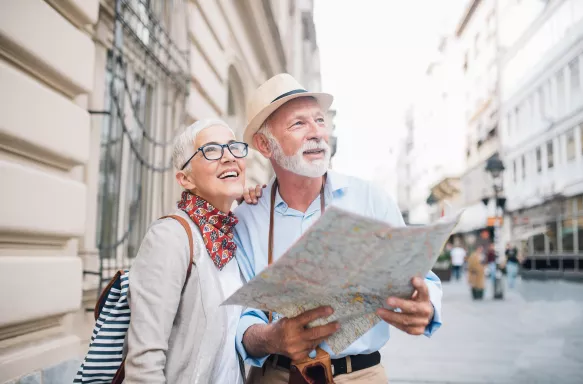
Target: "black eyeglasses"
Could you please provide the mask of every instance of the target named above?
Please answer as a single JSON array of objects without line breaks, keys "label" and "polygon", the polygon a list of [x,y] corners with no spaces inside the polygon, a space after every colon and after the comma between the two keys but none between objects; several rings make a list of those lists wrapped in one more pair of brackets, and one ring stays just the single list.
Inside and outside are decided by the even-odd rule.
[{"label": "black eyeglasses", "polygon": [[224,148],[228,148],[229,152],[236,158],[243,158],[247,156],[248,152],[248,144],[243,142],[234,142],[236,141],[225,144],[219,144],[211,143],[201,146],[184,164],[181,168],[182,171],[189,163],[199,151],[202,152],[203,156],[210,161],[218,160],[222,158],[224,153]]}]

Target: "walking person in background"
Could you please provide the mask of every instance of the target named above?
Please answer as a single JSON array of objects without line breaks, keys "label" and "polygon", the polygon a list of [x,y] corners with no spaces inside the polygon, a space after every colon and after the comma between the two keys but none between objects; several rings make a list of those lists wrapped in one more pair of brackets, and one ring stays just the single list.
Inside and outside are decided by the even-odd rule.
[{"label": "walking person in background", "polygon": [[452,270],[455,278],[458,282],[461,278],[463,270],[463,266],[467,255],[466,250],[459,245],[459,243],[455,243],[457,244],[451,249],[450,253],[452,265]]},{"label": "walking person in background", "polygon": [[468,260],[468,282],[471,288],[472,296],[473,300],[481,300],[483,297],[484,288],[485,284],[485,259],[482,246],[478,246],[471,254]]},{"label": "walking person in background", "polygon": [[496,255],[495,244],[491,242],[488,246],[488,249],[486,253],[486,261],[488,265],[488,268],[489,276],[492,282],[492,286],[494,287],[496,280],[497,264],[496,259]]},{"label": "walking person in background", "polygon": [[506,260],[506,268],[509,288],[514,288],[515,282],[517,276],[519,263],[518,256],[518,252],[517,248],[509,243],[507,243],[505,252]]}]

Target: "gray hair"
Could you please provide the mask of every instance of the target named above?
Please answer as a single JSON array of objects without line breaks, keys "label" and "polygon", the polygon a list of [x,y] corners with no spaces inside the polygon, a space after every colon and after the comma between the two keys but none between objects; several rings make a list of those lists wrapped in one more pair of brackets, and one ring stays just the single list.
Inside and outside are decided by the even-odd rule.
[{"label": "gray hair", "polygon": [[[199,132],[207,128],[214,126],[221,126],[227,128],[232,131],[232,130],[227,123],[220,119],[213,118],[211,119],[206,119],[200,120],[187,127],[179,134],[175,137],[173,145],[172,156],[172,162],[176,170],[180,170],[189,157],[194,153],[194,143]],[[185,168],[185,170],[190,170],[190,163]]]},{"label": "gray hair", "polygon": [[254,135],[254,136],[258,134],[263,134],[266,138],[268,140],[268,144],[271,146],[274,140],[277,141],[271,132],[270,127],[269,129],[267,118],[261,125]]}]

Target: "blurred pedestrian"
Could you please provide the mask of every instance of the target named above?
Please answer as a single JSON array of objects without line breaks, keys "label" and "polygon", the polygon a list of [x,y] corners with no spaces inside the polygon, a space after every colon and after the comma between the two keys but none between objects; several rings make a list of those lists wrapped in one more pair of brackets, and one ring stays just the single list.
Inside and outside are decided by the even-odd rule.
[{"label": "blurred pedestrian", "polygon": [[495,285],[496,281],[497,263],[496,260],[496,255],[495,244],[491,242],[488,246],[488,249],[486,253],[486,261],[488,265],[488,267],[489,277],[492,282],[493,286]]},{"label": "blurred pedestrian", "polygon": [[467,255],[466,250],[457,244],[451,249],[450,253],[454,278],[458,281],[461,279],[463,268]]},{"label": "blurred pedestrian", "polygon": [[473,300],[479,300],[483,298],[483,294],[485,285],[485,262],[484,251],[482,246],[478,246],[471,254],[468,259],[468,282],[471,288],[472,296]]},{"label": "blurred pedestrian", "polygon": [[518,258],[518,252],[517,248],[509,243],[507,243],[505,252],[506,260],[506,268],[509,288],[514,288],[515,282],[518,272],[519,261]]}]

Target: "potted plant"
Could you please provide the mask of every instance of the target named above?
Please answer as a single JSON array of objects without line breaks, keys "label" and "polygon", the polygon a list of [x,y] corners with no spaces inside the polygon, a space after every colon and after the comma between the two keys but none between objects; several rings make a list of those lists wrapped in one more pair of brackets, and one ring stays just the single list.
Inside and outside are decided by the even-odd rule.
[{"label": "potted plant", "polygon": [[432,269],[433,272],[439,277],[441,281],[451,281],[451,259],[450,252],[444,248],[442,252],[437,259]]}]

